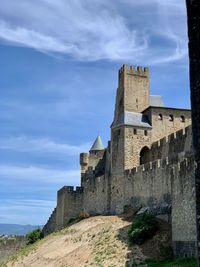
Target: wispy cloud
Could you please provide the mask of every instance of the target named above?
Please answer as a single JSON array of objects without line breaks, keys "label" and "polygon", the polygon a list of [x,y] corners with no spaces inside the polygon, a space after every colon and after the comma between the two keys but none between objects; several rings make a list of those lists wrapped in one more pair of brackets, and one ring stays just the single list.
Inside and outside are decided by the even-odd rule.
[{"label": "wispy cloud", "polygon": [[23,181],[25,182],[24,186],[34,182],[34,184],[38,183],[57,184],[61,184],[65,185],[66,183],[69,185],[73,185],[78,184],[78,183],[80,179],[80,170],[68,170],[64,169],[64,170],[48,168],[44,168],[36,166],[18,166],[12,165],[6,164],[8,165],[0,165],[0,177],[5,180],[1,182],[7,182],[9,178],[10,180],[15,181],[15,180],[19,182]]},{"label": "wispy cloud", "polygon": [[25,224],[30,224],[41,225],[45,223],[53,207],[55,207],[55,201],[36,199],[18,199],[12,198],[14,199],[8,199],[2,203],[4,204],[0,206],[0,212],[1,216],[0,218],[0,222]]},{"label": "wispy cloud", "polygon": [[15,27],[11,28],[6,22],[2,21],[0,21],[0,37],[11,43],[15,43],[19,45],[31,47],[41,51],[57,52],[64,53],[70,53],[71,45],[67,46],[67,44],[64,44],[57,39],[51,36],[45,35],[33,30],[29,30],[25,28],[19,26],[15,28]]},{"label": "wispy cloud", "polygon": [[4,165],[0,164],[0,173],[1,181],[0,179],[1,197],[6,194],[6,198],[1,198],[0,213],[1,215],[0,222],[26,224],[44,224],[47,220],[56,204],[56,191],[65,185],[75,186],[80,184],[80,170],[65,170],[45,168],[34,166],[26,166]]},{"label": "wispy cloud", "polygon": [[[46,53],[60,53],[64,55],[69,55],[79,60],[93,61],[102,59],[124,61],[144,62],[146,64],[158,64],[182,59],[186,56],[187,50],[186,42],[185,17],[185,7],[183,1],[176,1],[176,3],[170,0],[166,1],[158,0],[150,1],[144,0],[138,1],[102,1],[97,0],[93,1],[89,0],[84,1],[78,0],[73,0],[66,1],[62,0],[56,1],[46,0],[28,1],[22,0],[16,3],[11,0],[8,0],[1,5],[0,10],[1,17],[0,26],[0,39],[4,42],[14,45],[27,46]],[[130,8],[134,11],[127,18],[127,13]],[[150,14],[146,17],[142,14],[150,10]],[[154,44],[160,38],[160,44]]]},{"label": "wispy cloud", "polygon": [[64,154],[68,156],[78,155],[82,152],[86,152],[88,151],[91,144],[89,143],[77,145],[73,145],[64,143],[60,143],[56,142],[55,141],[48,138],[35,138],[24,136],[18,136],[20,137],[0,138],[0,149],[13,150],[19,152],[27,152],[45,154]]},{"label": "wispy cloud", "polygon": [[[55,205],[55,201],[39,199],[25,199],[27,198],[21,199],[17,199],[13,198],[15,199],[8,199],[3,203],[7,206],[11,206],[16,208],[23,207],[37,207],[48,208],[53,206],[51,205]],[[6,209],[5,205],[4,207],[1,207],[1,210],[6,210]]]}]

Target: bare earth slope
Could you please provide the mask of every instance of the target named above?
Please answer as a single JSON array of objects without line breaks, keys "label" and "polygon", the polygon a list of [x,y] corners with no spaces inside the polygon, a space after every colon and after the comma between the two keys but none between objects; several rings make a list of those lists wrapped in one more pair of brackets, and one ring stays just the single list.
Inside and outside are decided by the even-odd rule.
[{"label": "bare earth slope", "polygon": [[96,217],[92,217],[82,221],[67,228],[56,234],[52,234],[41,241],[36,249],[34,250],[27,256],[22,259],[18,259],[15,263],[11,262],[6,265],[9,267],[41,267],[45,266],[52,267],[84,267],[88,266],[111,267],[131,267],[133,263],[140,263],[144,266],[143,264],[145,257],[138,246],[129,247],[127,241],[127,233],[130,223],[117,216],[100,216]]}]

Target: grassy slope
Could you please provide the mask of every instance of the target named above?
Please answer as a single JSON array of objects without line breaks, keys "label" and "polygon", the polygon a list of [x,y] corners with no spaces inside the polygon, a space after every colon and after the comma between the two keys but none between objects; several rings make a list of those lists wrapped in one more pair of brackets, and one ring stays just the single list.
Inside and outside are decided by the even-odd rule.
[{"label": "grassy slope", "polygon": [[135,267],[140,266],[147,267],[195,267],[195,262],[185,262],[185,261],[170,263],[158,262],[145,263],[146,257],[152,256],[157,258],[157,252],[160,245],[160,240],[163,240],[164,243],[169,242],[169,230],[166,225],[163,225],[161,230],[153,239],[149,241],[143,246],[130,246],[127,235],[130,223],[116,216],[99,216],[87,219],[66,228],[59,232],[54,233],[33,245],[26,247],[20,251],[5,265],[0,265],[0,267],[36,267],[40,266],[57,267],[111,267]]}]

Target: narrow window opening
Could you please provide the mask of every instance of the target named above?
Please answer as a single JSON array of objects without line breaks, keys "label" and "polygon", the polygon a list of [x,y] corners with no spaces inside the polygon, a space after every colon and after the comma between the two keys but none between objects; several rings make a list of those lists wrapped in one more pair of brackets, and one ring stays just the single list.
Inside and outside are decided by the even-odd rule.
[{"label": "narrow window opening", "polygon": [[158,120],[163,120],[163,115],[161,114],[158,115]]},{"label": "narrow window opening", "polygon": [[145,146],[145,148],[144,146],[140,152],[140,165],[143,164],[144,164],[150,161],[151,157],[150,151],[148,147]]},{"label": "narrow window opening", "polygon": [[174,118],[172,114],[170,114],[169,117],[169,121],[174,121]]},{"label": "narrow window opening", "polygon": [[148,136],[148,131],[146,130],[144,130],[144,135],[147,136]]},{"label": "narrow window opening", "polygon": [[138,130],[134,129],[134,135],[137,135],[137,131]]},{"label": "narrow window opening", "polygon": [[185,117],[183,116],[181,116],[180,119],[181,122],[185,122]]}]

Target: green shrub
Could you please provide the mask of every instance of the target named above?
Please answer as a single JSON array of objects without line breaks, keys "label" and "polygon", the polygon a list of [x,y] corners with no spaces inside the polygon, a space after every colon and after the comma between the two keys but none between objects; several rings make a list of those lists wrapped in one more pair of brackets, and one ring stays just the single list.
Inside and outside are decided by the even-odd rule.
[{"label": "green shrub", "polygon": [[36,229],[32,231],[26,235],[27,239],[27,244],[32,244],[41,239],[44,237],[41,229],[37,228],[39,229]]},{"label": "green shrub", "polygon": [[77,218],[71,218],[70,220],[69,218],[68,224],[72,224],[76,222],[77,220]]},{"label": "green shrub", "polygon": [[129,239],[131,242],[132,243],[137,244],[141,244],[145,241],[150,238],[155,234],[159,227],[158,223],[154,216],[145,213],[135,217],[130,229],[128,233]]},{"label": "green shrub", "polygon": [[73,218],[69,219],[68,224],[67,222],[67,226],[70,226],[77,223],[81,221],[82,219],[78,217],[79,218]]}]

